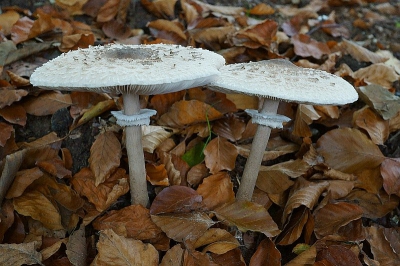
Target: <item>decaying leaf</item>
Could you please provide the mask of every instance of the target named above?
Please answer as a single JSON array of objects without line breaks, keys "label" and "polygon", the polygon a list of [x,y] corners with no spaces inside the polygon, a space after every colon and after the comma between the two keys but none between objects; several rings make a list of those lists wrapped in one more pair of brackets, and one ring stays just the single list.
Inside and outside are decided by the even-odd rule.
[{"label": "decaying leaf", "polygon": [[222,170],[231,170],[235,167],[235,163],[238,152],[235,146],[223,138],[218,136],[209,142],[207,146],[204,150],[205,160],[206,165],[210,170],[210,172],[214,174]]},{"label": "decaying leaf", "polygon": [[0,264],[5,265],[24,265],[22,264],[31,265],[35,264],[44,265],[40,262],[42,261],[42,257],[41,253],[35,250],[41,245],[37,242],[28,242],[30,243],[14,244],[0,244],[0,252],[3,256],[0,256]]},{"label": "decaying leaf", "polygon": [[256,251],[252,257],[251,256],[250,264],[248,265],[252,266],[265,265],[265,263],[268,263],[268,265],[273,266],[280,266],[281,264],[281,254],[274,244],[271,239],[267,238],[263,240],[262,240]]},{"label": "decaying leaf", "polygon": [[228,174],[225,172],[221,172],[216,174],[215,174],[203,179],[202,185],[201,183],[196,191],[203,197],[203,201],[209,210],[212,210],[221,205],[235,201],[235,195],[233,189],[233,185]]}]

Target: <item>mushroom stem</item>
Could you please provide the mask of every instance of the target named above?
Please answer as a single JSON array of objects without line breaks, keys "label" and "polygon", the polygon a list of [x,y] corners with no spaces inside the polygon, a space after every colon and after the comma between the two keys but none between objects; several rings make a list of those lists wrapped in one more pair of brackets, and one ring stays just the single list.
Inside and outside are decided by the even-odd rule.
[{"label": "mushroom stem", "polygon": [[[271,128],[267,126],[262,125],[258,125],[257,130],[253,139],[249,156],[247,160],[243,174],[241,179],[241,183],[238,190],[236,197],[238,200],[242,200],[251,201],[252,196],[257,179],[262,160],[271,132]],[[273,100],[265,98],[263,105],[260,111],[261,114],[271,113],[276,115],[279,104],[279,100]]]},{"label": "mushroom stem", "polygon": [[[145,165],[142,143],[142,139],[141,126],[128,126],[125,128],[126,138],[126,148],[128,157],[129,165],[130,190],[131,196],[131,205],[139,204],[147,208],[149,201],[147,187]],[[127,93],[123,95],[124,109],[124,115],[132,115],[140,113],[140,108],[139,95]]]}]

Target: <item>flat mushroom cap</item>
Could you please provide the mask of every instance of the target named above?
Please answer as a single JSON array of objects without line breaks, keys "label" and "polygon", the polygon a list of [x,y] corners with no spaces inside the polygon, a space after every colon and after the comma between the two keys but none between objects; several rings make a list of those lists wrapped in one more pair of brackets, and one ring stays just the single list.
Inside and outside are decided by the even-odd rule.
[{"label": "flat mushroom cap", "polygon": [[234,92],[291,102],[322,105],[341,105],[356,101],[358,97],[356,90],[348,82],[341,78],[332,74],[319,70],[298,67],[286,60],[280,59],[273,59],[271,60],[247,63],[231,64],[220,68],[221,75],[208,85],[210,89],[226,93],[230,93]]},{"label": "flat mushroom cap", "polygon": [[224,58],[216,53],[203,49],[165,44],[143,45],[129,45],[114,44],[103,46],[92,46],[88,48],[68,52],[46,63],[35,70],[30,79],[31,84],[46,89],[52,89],[74,91],[89,91],[115,93],[132,93],[144,95],[169,93],[192,87],[205,85],[215,78],[219,73],[218,69],[225,64]]}]

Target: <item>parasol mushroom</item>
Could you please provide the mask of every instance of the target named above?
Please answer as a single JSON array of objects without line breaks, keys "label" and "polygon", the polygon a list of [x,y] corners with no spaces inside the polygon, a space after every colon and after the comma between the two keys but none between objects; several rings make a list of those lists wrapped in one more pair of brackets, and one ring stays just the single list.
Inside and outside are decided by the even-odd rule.
[{"label": "parasol mushroom", "polygon": [[265,149],[271,132],[271,128],[283,128],[282,123],[290,120],[290,119],[277,113],[278,106],[280,101],[284,101],[317,105],[341,105],[356,101],[358,99],[358,95],[353,86],[341,78],[326,72],[319,70],[298,67],[286,60],[280,59],[271,59],[273,60],[255,62],[226,65],[220,69],[221,75],[208,86],[211,90],[227,93],[232,93],[232,92],[258,96],[264,100],[261,110],[245,110],[252,118],[252,122],[258,124],[257,129],[245,167],[237,194],[237,199],[250,201],[252,196]]},{"label": "parasol mushroom", "polygon": [[66,53],[46,63],[35,70],[30,79],[32,85],[45,89],[54,90],[81,91],[92,91],[100,93],[113,93],[122,94],[124,103],[124,112],[113,112],[118,124],[126,127],[126,147],[128,155],[131,197],[132,204],[140,204],[146,207],[149,203],[146,180],[144,158],[141,140],[141,125],[149,124],[150,118],[157,111],[146,109],[140,110],[139,95],[164,94],[206,84],[213,80],[219,73],[218,69],[225,64],[224,58],[216,53],[201,49],[176,45],[159,44],[149,45],[126,45],[115,44],[103,46],[95,46]]}]

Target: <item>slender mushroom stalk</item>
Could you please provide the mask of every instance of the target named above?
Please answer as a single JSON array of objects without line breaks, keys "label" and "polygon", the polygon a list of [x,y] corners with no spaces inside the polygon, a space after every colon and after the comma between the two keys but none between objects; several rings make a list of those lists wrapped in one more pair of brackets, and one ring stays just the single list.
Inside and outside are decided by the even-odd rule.
[{"label": "slender mushroom stalk", "polygon": [[278,105],[281,100],[285,101],[310,104],[331,105],[339,105],[349,103],[358,100],[358,94],[352,86],[341,78],[325,72],[318,70],[297,67],[288,61],[280,59],[272,59],[274,60],[246,63],[234,64],[225,66],[220,69],[221,73],[219,77],[207,86],[213,90],[226,93],[241,93],[258,96],[265,99],[261,111],[253,110],[245,110],[252,118],[252,122],[258,124],[257,129],[245,167],[239,188],[236,197],[239,200],[245,200],[250,201],[254,190],[262,160],[272,128],[283,128],[282,123],[290,120],[289,118],[277,114]]},{"label": "slender mushroom stalk", "polygon": [[46,89],[78,91],[90,91],[122,94],[124,102],[124,111],[111,112],[117,119],[118,124],[125,127],[126,133],[126,147],[128,156],[131,197],[131,204],[140,204],[147,207],[149,203],[147,188],[144,155],[141,140],[141,126],[149,124],[151,116],[155,115],[157,111],[146,109],[140,109],[139,95],[164,94],[207,84],[213,80],[219,73],[218,69],[225,64],[224,58],[217,54],[206,50],[176,45],[159,44],[151,45],[126,45],[112,44],[114,45],[91,47],[69,52],[58,57],[48,62],[34,71],[30,80],[33,85]]}]

